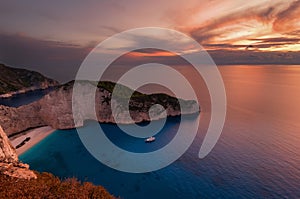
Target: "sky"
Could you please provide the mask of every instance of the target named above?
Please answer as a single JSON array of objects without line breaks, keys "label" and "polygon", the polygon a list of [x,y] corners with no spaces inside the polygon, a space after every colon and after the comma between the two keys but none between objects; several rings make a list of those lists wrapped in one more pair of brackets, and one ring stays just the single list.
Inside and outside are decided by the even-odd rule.
[{"label": "sky", "polygon": [[[250,1],[238,0],[183,0],[163,1],[155,0],[151,1],[115,0],[82,1],[78,0],[66,1],[35,1],[31,0],[23,1],[12,1],[1,2],[0,13],[0,62],[13,66],[35,70],[60,81],[65,81],[73,79],[79,66],[91,50],[98,44],[105,39],[123,31],[134,28],[151,27],[159,27],[177,30],[191,37],[204,47],[212,57],[217,65],[234,64],[300,64],[300,0],[254,0]],[[151,57],[155,59],[170,58],[169,54],[151,50],[132,54],[136,57]],[[139,36],[132,38],[138,44],[145,42],[145,37]],[[130,45],[129,41],[123,41],[117,44]]]}]

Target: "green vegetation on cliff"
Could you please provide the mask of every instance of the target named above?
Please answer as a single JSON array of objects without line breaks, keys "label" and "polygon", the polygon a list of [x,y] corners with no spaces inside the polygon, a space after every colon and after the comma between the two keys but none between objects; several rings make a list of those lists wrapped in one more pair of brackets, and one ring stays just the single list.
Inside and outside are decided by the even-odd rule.
[{"label": "green vegetation on cliff", "polygon": [[21,90],[27,90],[25,89],[34,87],[38,89],[39,88],[46,88],[49,86],[59,85],[57,84],[59,83],[54,80],[48,78],[37,72],[23,69],[9,67],[4,65],[5,64],[0,64],[0,95]]}]

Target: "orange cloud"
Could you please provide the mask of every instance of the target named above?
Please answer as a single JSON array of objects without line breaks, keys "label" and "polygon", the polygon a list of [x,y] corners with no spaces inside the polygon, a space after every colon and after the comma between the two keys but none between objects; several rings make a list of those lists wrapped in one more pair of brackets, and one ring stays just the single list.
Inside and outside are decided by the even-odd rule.
[{"label": "orange cloud", "polygon": [[141,52],[135,51],[131,52],[127,55],[134,57],[165,57],[176,56],[176,54],[166,51],[160,51],[158,50],[156,51]]},{"label": "orange cloud", "polygon": [[292,2],[289,7],[281,12],[277,15],[275,20],[273,24],[274,31],[279,32],[287,33],[291,32],[300,31],[300,1],[298,0],[293,2]]},{"label": "orange cloud", "polygon": [[[189,26],[183,27],[177,26],[181,30],[187,32],[204,46],[209,49],[222,49],[241,50],[246,48],[247,46],[252,45],[254,50],[291,51],[300,51],[300,45],[298,40],[293,43],[285,43],[286,38],[300,38],[300,1],[281,1],[274,1],[268,4],[265,2],[251,7],[247,6],[236,8],[232,7],[230,11],[224,12],[224,14],[219,14],[212,18]],[[270,42],[264,40],[270,38],[282,39],[282,41]],[[201,11],[205,12],[200,5]],[[191,20],[195,18],[192,15]],[[207,13],[207,15],[211,15],[211,13]],[[211,12],[213,10],[207,9]],[[206,13],[202,13],[203,16]]]}]

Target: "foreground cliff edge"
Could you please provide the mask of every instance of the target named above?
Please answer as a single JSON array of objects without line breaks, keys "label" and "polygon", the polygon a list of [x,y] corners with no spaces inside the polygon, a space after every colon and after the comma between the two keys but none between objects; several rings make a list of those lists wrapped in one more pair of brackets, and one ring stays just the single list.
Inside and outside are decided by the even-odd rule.
[{"label": "foreground cliff edge", "polygon": [[13,177],[24,179],[36,179],[37,177],[35,173],[33,171],[29,170],[29,165],[19,162],[18,157],[16,153],[16,151],[12,146],[1,126],[0,127],[0,173]]},{"label": "foreground cliff edge", "polygon": [[6,134],[0,125],[0,128],[0,198],[12,199],[19,198],[79,198],[103,198],[111,199],[116,198],[111,195],[101,186],[96,186],[88,182],[82,183],[73,178],[62,181],[58,178],[48,173],[40,173],[29,170],[29,165],[19,162],[18,157],[15,150],[10,143]]},{"label": "foreground cliff edge", "polygon": [[[183,114],[190,114],[199,113],[200,109],[198,103],[192,100],[184,100],[175,98],[165,94],[154,94],[148,95],[138,92],[134,92],[130,88],[123,86],[120,93],[117,93],[117,98],[113,100],[111,98],[112,92],[116,84],[112,82],[100,82],[96,84],[92,82],[83,81],[80,82],[83,91],[85,91],[87,87],[96,87],[95,107],[97,119],[96,120],[103,123],[116,123],[115,119],[112,114],[111,106],[112,102],[116,111],[118,123],[129,124],[133,121],[136,123],[147,121],[160,119],[164,117],[161,110],[157,110],[150,120],[149,113],[148,114],[150,107],[155,104],[159,104],[165,108],[167,116],[177,116]],[[8,136],[33,128],[44,126],[50,126],[55,129],[68,129],[83,126],[85,120],[94,119],[90,114],[89,110],[84,108],[89,106],[84,101],[80,101],[82,108],[80,111],[75,113],[77,118],[81,118],[81,120],[74,124],[72,105],[72,94],[74,81],[59,86],[53,91],[46,95],[41,99],[30,104],[16,108],[0,105],[0,124]],[[123,97],[127,92],[133,92],[133,94],[130,99],[129,108],[130,115],[124,111],[127,104],[124,104]],[[82,92],[82,96],[86,95],[86,93]]]}]

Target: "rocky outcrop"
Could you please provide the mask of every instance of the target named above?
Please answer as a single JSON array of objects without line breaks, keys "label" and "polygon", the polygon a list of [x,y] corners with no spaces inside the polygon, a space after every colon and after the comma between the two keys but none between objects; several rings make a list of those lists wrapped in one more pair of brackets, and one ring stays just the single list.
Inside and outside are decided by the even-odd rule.
[{"label": "rocky outcrop", "polygon": [[[77,102],[73,102],[80,104],[81,109],[75,113],[80,120],[75,123],[73,119],[72,104],[73,82],[69,83],[64,85],[51,92],[38,101],[33,103],[16,108],[8,107],[0,105],[0,124],[8,135],[26,130],[26,129],[46,125],[56,129],[68,129],[80,126],[82,126],[85,120],[92,119],[97,120],[100,122],[120,123],[127,124],[135,122],[136,123],[144,121],[156,120],[168,116],[176,116],[182,114],[190,114],[199,112],[199,106],[196,101],[178,99],[165,94],[156,94],[148,95],[137,92],[134,92],[129,102],[129,112],[125,111],[128,106],[124,97],[128,92],[132,92],[129,88],[122,86],[121,91],[116,97],[112,99],[112,91],[115,86],[115,84],[111,82],[100,82],[97,87],[95,105],[97,119],[90,114],[92,110],[88,110],[89,100],[80,100]],[[86,97],[90,94],[89,89],[96,85],[87,82],[83,82],[81,91],[78,99]],[[115,111],[116,118],[113,117],[112,112],[112,106]],[[152,108],[151,113],[151,118],[149,115],[149,109]],[[156,104],[160,104],[162,106],[158,106],[152,107]],[[166,109],[166,114],[162,111]]]},{"label": "rocky outcrop", "polygon": [[0,105],[0,124],[4,130],[7,134],[8,135],[26,130],[28,129],[45,125],[45,122],[40,118],[39,113],[39,104],[35,102],[34,103],[27,105],[22,106],[17,108]]},{"label": "rocky outcrop", "polygon": [[32,178],[36,179],[37,177],[35,173],[33,171],[29,170],[29,165],[21,163],[18,161],[18,157],[15,150],[12,146],[6,134],[3,130],[1,126],[0,127],[0,173],[3,174],[18,178],[27,179],[32,179]]},{"label": "rocky outcrop", "polygon": [[44,76],[37,72],[28,70],[9,67],[4,65],[5,64],[0,64],[0,98],[7,98],[17,94],[24,93],[35,90],[42,89],[47,89],[47,88],[59,85],[57,81],[48,78]]}]

